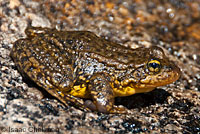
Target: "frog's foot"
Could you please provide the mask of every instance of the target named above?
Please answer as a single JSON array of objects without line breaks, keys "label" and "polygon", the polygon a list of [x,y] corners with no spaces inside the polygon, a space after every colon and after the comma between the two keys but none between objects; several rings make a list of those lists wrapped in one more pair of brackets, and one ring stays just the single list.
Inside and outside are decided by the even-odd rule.
[{"label": "frog's foot", "polygon": [[103,113],[119,114],[123,114],[128,113],[126,108],[125,107],[121,107],[113,105],[112,107],[108,106],[110,105],[104,106],[98,103],[96,104],[90,100],[86,100],[84,104],[86,107],[93,111],[97,111]]},{"label": "frog's foot", "polygon": [[84,105],[88,108],[93,111],[97,111],[97,108],[95,104],[90,100],[86,100],[84,103]]}]

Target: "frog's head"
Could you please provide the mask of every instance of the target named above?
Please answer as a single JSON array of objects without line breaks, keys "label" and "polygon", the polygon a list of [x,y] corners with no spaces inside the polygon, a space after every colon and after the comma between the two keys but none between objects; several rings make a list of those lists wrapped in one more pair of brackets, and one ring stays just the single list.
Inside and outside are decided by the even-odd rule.
[{"label": "frog's head", "polygon": [[126,93],[127,94],[132,95],[130,94],[139,93],[148,92],[159,86],[163,86],[174,82],[175,81],[179,78],[181,73],[179,68],[171,61],[167,58],[165,54],[161,48],[156,46],[154,46],[148,49],[145,49],[145,54],[146,54],[144,59],[140,59],[138,62],[136,69],[133,71],[132,72],[128,79],[125,80],[121,82],[122,86],[123,86]]}]

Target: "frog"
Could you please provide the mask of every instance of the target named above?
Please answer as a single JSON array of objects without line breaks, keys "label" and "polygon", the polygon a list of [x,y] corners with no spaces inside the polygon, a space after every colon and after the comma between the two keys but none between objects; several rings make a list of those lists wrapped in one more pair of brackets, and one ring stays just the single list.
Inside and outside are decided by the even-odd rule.
[{"label": "frog", "polygon": [[98,36],[92,32],[88,31],[64,31],[53,28],[46,28],[29,26],[25,30],[26,37],[15,41],[11,50],[10,55],[22,76],[31,80],[37,85],[45,90],[60,101],[67,106],[71,105],[87,111],[94,111],[107,114],[116,114],[127,113],[127,108],[115,105],[115,97],[123,97],[130,96],[137,93],[144,93],[152,91],[157,87],[166,85],[174,82],[179,79],[181,72],[179,67],[174,62],[169,60],[162,48],[157,45],[153,45],[149,47],[139,47],[134,49]]}]

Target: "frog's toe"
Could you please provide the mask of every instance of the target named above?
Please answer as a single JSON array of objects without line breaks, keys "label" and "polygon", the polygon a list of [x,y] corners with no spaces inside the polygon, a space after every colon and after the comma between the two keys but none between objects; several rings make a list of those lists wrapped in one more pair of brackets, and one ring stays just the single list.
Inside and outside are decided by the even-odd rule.
[{"label": "frog's toe", "polygon": [[124,114],[128,113],[128,112],[127,108],[123,107],[116,106],[114,105],[111,111],[110,112],[110,113],[117,114]]},{"label": "frog's toe", "polygon": [[84,103],[84,105],[88,108],[93,111],[96,111],[97,109],[95,104],[90,100],[86,100]]},{"label": "frog's toe", "polygon": [[99,103],[99,106],[97,102],[97,104],[95,104],[90,100],[86,100],[84,104],[86,107],[93,111],[96,111],[102,113],[106,113],[119,114],[123,114],[128,113],[127,109],[124,107],[114,106],[110,107],[106,106],[108,107],[100,105]]},{"label": "frog's toe", "polygon": [[103,106],[97,102],[96,104],[90,100],[86,100],[84,104],[86,107],[93,111],[97,111],[101,113],[109,113],[109,112],[105,106]]}]

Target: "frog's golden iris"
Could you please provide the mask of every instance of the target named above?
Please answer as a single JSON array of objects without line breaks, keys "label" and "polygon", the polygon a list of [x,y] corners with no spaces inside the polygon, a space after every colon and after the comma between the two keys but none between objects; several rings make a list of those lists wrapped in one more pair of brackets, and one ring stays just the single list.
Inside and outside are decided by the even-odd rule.
[{"label": "frog's golden iris", "polygon": [[161,65],[159,61],[157,60],[152,59],[152,61],[151,59],[148,63],[148,67],[149,71],[154,72],[156,73],[160,71]]},{"label": "frog's golden iris", "polygon": [[[30,27],[25,30],[28,37],[24,39],[17,40],[14,44],[11,52],[11,56],[22,75],[27,77],[54,96],[66,105],[70,102],[81,108],[106,113],[125,113],[128,111],[124,108],[118,107],[114,105],[114,98],[118,96],[126,96],[138,93],[148,92],[159,86],[165,85],[176,81],[180,75],[180,70],[173,62],[169,61],[160,47],[141,48],[133,49],[103,39],[88,31],[58,31],[54,29],[34,27]],[[80,98],[89,98],[85,102]]]}]

